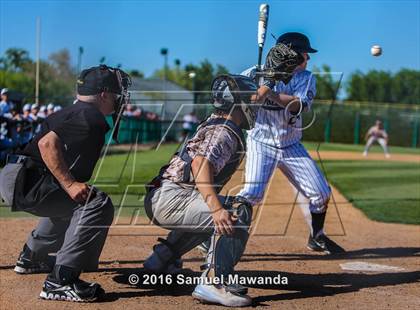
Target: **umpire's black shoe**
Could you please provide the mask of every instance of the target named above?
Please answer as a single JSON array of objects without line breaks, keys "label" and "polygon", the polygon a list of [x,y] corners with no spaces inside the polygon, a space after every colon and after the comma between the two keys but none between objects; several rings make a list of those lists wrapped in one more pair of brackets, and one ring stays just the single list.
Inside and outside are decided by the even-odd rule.
[{"label": "umpire's black shoe", "polygon": [[15,266],[14,271],[19,274],[30,274],[43,273],[47,273],[51,272],[55,263],[55,257],[51,256],[47,256],[46,258],[41,260],[36,258],[34,254],[25,244],[24,248],[20,254]]},{"label": "umpire's black shoe", "polygon": [[89,302],[96,301],[104,295],[104,291],[99,284],[95,283],[90,283],[83,281],[79,279],[71,283],[63,285],[55,282],[47,278],[44,283],[43,288],[40,294],[40,299],[51,300],[67,301],[82,302]]},{"label": "umpire's black shoe", "polygon": [[324,234],[321,234],[315,238],[310,235],[309,238],[308,243],[307,245],[308,249],[319,252],[323,252],[327,254],[336,254],[345,253],[345,250],[340,246],[336,243],[330,239]]}]

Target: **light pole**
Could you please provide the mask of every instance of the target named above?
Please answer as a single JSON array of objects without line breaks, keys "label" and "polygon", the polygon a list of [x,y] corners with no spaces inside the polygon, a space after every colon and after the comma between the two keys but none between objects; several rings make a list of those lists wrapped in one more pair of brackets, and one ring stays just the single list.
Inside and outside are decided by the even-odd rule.
[{"label": "light pole", "polygon": [[188,75],[191,80],[192,80],[192,84],[193,98],[193,102],[195,105],[196,101],[195,84],[195,80],[196,74],[194,71],[190,71]]},{"label": "light pole", "polygon": [[35,103],[39,105],[39,90],[40,76],[39,78],[40,72],[39,74],[40,68],[40,37],[41,25],[41,21],[40,17],[37,17],[36,22],[36,73],[35,92]]},{"label": "light pole", "polygon": [[82,62],[82,57],[84,50],[82,46],[80,46],[78,50],[78,56],[77,73],[79,74],[81,72]]},{"label": "light pole", "polygon": [[167,78],[168,60],[168,49],[166,48],[161,48],[161,51],[160,52],[163,57],[164,55],[164,79],[166,82]]},{"label": "light pole", "polygon": [[161,50],[160,52],[163,57],[164,55],[164,88],[164,101],[162,115],[162,120],[165,120],[166,114],[166,104],[167,104],[166,100],[167,96],[166,92],[167,88],[167,74],[168,64],[167,66],[168,58],[168,49],[166,48],[161,48]]}]

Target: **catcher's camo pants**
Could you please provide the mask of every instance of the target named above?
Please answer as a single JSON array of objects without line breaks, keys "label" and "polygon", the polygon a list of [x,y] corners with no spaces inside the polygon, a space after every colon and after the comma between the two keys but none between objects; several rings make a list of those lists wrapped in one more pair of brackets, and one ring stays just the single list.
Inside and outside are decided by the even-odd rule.
[{"label": "catcher's camo pants", "polygon": [[[180,257],[210,237],[214,232],[214,226],[211,212],[199,191],[192,187],[185,187],[164,179],[160,188],[151,191],[145,198],[145,207],[148,214],[153,214],[154,221],[160,226],[170,230],[166,240],[176,256]],[[247,219],[246,227],[235,228],[235,233],[229,237],[221,238],[223,245],[219,246],[224,253],[219,254],[233,259],[224,259],[225,266],[222,268],[230,273],[242,254],[247,242],[248,236],[248,229],[251,218]],[[218,196],[222,203],[226,199],[222,196]]]}]

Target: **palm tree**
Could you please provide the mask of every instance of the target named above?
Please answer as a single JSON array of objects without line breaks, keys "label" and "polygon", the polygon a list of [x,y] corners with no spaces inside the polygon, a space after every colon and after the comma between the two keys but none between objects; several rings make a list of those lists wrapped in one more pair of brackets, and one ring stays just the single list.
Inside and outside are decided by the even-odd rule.
[{"label": "palm tree", "polygon": [[20,48],[10,48],[5,52],[4,63],[7,70],[16,71],[18,71],[22,70],[23,66],[30,61],[28,51],[25,50]]}]

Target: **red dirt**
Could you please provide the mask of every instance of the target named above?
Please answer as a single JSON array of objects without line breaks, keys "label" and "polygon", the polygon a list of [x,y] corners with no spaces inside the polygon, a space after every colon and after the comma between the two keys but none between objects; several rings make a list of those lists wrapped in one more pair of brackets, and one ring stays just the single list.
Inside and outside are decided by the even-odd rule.
[{"label": "red dirt", "polygon": [[[412,154],[391,154],[391,158],[385,158],[384,154],[380,153],[369,153],[367,157],[363,157],[362,153],[346,151],[347,152],[339,151],[320,151],[319,155],[321,159],[330,160],[381,160],[392,161],[411,162],[415,162],[420,164],[420,155]],[[314,159],[318,159],[318,155],[315,150],[309,152]]]},{"label": "red dirt", "polygon": [[[356,309],[385,309],[420,308],[419,286],[420,272],[420,226],[378,223],[368,219],[335,190],[327,218],[326,231],[348,251],[345,255],[332,257],[311,252],[306,249],[308,227],[298,206],[294,206],[295,192],[281,174],[277,172],[266,196],[266,204],[256,210],[252,234],[246,252],[237,269],[241,275],[287,276],[289,285],[254,285],[248,292],[254,299],[254,306],[262,308],[268,306],[278,309],[335,309],[339,308]],[[112,227],[101,258],[100,271],[84,274],[82,278],[100,282],[107,292],[105,302],[89,304],[74,304],[66,302],[41,301],[37,298],[45,275],[34,275],[18,276],[13,271],[14,263],[27,235],[36,223],[34,219],[16,218],[0,219],[1,230],[0,283],[1,309],[55,309],[59,308],[110,309],[118,308],[167,309],[199,309],[216,307],[197,303],[190,296],[193,286],[179,287],[165,290],[146,286],[134,287],[128,284],[125,279],[128,274],[141,271],[142,262],[149,254],[158,234],[166,233],[160,228],[138,225],[147,221],[141,217],[136,225],[117,225]],[[405,270],[394,272],[354,272],[342,270],[339,264],[359,261],[399,267]],[[185,257],[185,273],[198,272],[202,259],[198,251],[194,250]],[[241,170],[230,183],[229,188],[235,188],[242,181]]]}]

